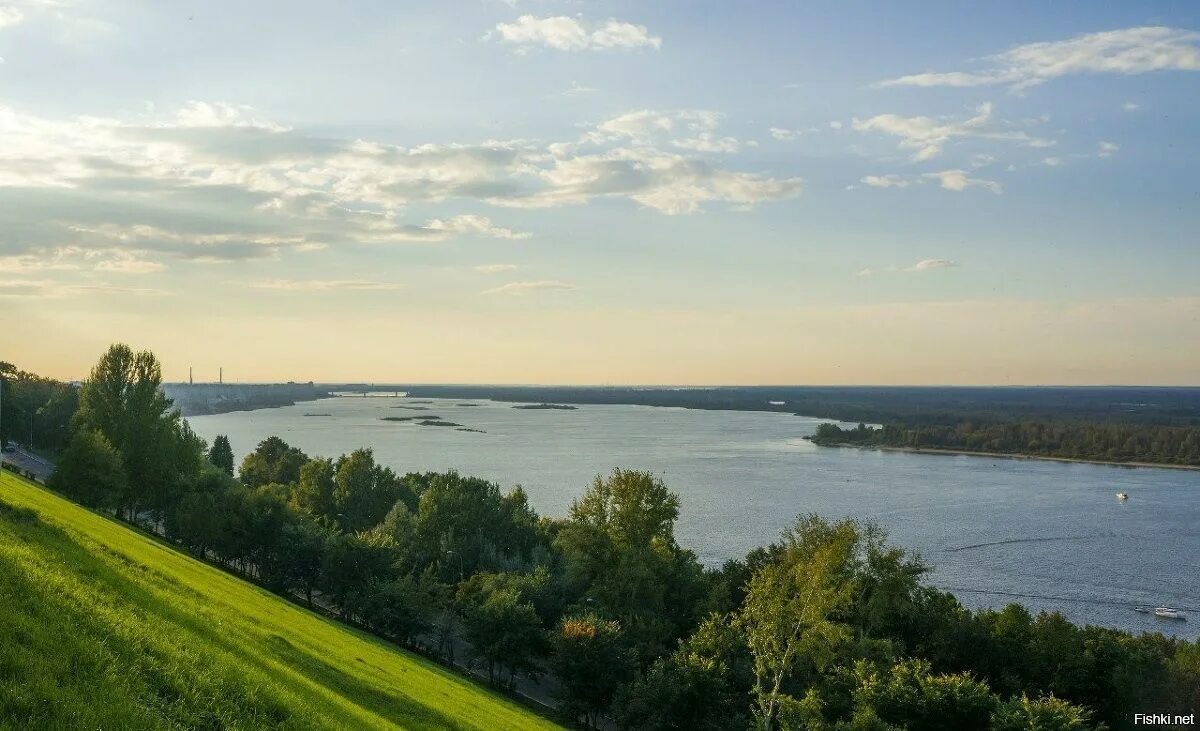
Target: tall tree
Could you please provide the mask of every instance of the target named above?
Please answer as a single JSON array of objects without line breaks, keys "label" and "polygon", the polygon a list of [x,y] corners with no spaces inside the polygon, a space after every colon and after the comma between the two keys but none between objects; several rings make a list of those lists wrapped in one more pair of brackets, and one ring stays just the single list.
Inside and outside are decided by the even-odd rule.
[{"label": "tall tree", "polygon": [[209,461],[215,466],[231,476],[234,474],[234,457],[230,443],[227,436],[223,435],[218,435],[214,437],[212,446],[208,454]]},{"label": "tall tree", "polygon": [[203,444],[181,419],[161,390],[161,365],[150,351],[135,352],[125,344],[114,344],[99,360],[81,389],[79,407],[72,420],[72,431],[100,431],[122,456],[128,479],[128,488],[120,503],[131,516],[140,510],[149,509],[161,514],[170,494],[177,490],[181,479],[199,470]]},{"label": "tall tree", "polygon": [[335,522],[337,510],[334,503],[335,469],[331,459],[314,459],[308,461],[301,467],[297,486],[291,491],[290,506],[299,513],[323,520],[331,524]]},{"label": "tall tree", "polygon": [[859,541],[858,525],[848,520],[831,525],[815,515],[800,518],[784,535],[782,551],[778,559],[760,568],[751,579],[740,620],[754,660],[755,682],[753,691],[756,721],[764,731],[776,728],[781,707],[800,702],[784,693],[784,683],[802,662],[817,671],[823,670],[834,658],[835,647],[849,636],[848,628],[834,619],[835,613],[847,607],[853,595],[852,570]]},{"label": "tall tree", "polygon": [[298,482],[301,468],[309,459],[300,449],[292,447],[279,437],[271,436],[259,443],[254,451],[246,455],[240,467],[240,478],[245,487],[254,488],[270,484],[280,484],[291,485]]},{"label": "tall tree", "polygon": [[108,509],[115,508],[126,491],[127,477],[120,455],[100,431],[78,431],[73,438],[59,460],[49,482],[51,488],[68,495],[88,506]]},{"label": "tall tree", "polygon": [[582,720],[588,728],[598,728],[600,718],[610,705],[618,689],[631,677],[634,667],[633,659],[624,642],[619,622],[604,620],[594,613],[565,617],[551,637],[551,668],[561,685],[560,696],[562,703],[561,710],[568,716]]}]

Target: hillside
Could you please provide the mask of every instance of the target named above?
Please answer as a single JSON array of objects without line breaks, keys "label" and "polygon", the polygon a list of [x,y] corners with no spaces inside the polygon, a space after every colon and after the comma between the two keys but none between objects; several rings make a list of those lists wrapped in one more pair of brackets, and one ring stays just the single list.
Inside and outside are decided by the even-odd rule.
[{"label": "hillside", "polygon": [[0,478],[0,639],[0,727],[45,728],[407,728],[550,729],[552,723],[425,660],[305,610],[5,472]]}]

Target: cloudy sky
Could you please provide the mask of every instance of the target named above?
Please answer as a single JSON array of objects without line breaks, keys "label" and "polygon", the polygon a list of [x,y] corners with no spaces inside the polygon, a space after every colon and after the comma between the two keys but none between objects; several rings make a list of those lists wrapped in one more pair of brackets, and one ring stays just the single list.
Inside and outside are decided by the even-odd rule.
[{"label": "cloudy sky", "polygon": [[1198,383],[1200,369],[1200,6],[1187,3],[921,3],[792,2],[475,0],[452,2],[130,2],[126,0],[0,0],[0,358],[49,375],[77,379],[114,339],[157,351],[172,379],[214,376],[219,365],[235,380],[287,379],[526,383]]}]

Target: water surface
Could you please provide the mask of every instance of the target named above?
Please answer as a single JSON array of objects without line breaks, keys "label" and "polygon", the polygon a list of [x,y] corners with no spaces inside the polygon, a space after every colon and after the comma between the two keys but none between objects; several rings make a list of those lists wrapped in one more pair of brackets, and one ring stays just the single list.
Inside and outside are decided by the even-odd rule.
[{"label": "water surface", "polygon": [[[238,459],[267,436],[277,435],[314,456],[334,456],[362,446],[373,447],[377,460],[400,472],[450,469],[524,487],[541,515],[561,516],[595,476],[617,466],[649,470],[661,476],[682,499],[676,537],[710,566],[769,542],[799,513],[814,512],[830,518],[852,516],[876,520],[887,528],[894,542],[919,551],[935,568],[930,581],[953,591],[967,607],[998,606],[1017,600],[1035,610],[1058,610],[1074,621],[1118,627],[1133,631],[1156,630],[1193,638],[1200,633],[1200,472],[962,456],[927,455],[817,447],[804,440],[821,420],[776,413],[696,410],[639,406],[581,406],[575,410],[526,410],[507,403],[437,399],[338,397],[289,407],[188,418],[201,437],[227,434]],[[1192,611],[1189,623],[1160,620],[1131,611],[1136,604],[1166,604]],[[438,417],[485,433],[379,420],[397,416]],[[1115,500],[1118,490],[1131,495],[1125,504]]]}]

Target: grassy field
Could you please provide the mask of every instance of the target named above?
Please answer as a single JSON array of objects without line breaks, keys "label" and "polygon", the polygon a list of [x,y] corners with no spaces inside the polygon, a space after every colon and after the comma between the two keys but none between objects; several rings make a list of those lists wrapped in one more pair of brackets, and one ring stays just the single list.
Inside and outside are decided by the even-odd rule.
[{"label": "grassy field", "polygon": [[303,609],[11,475],[0,475],[0,728],[192,728],[551,729],[556,725],[430,662]]}]

